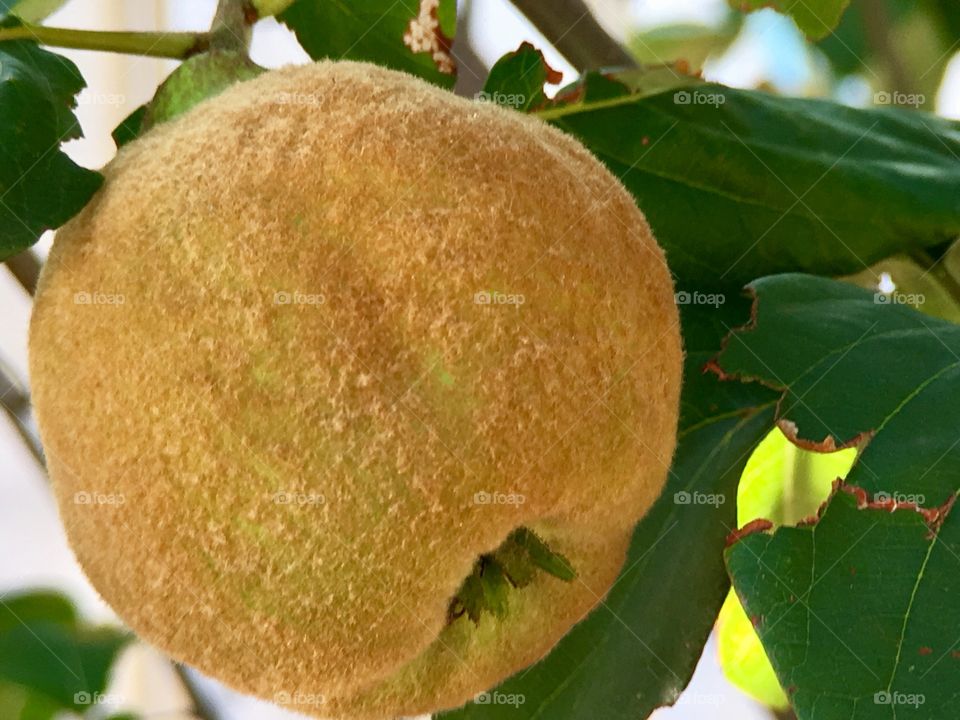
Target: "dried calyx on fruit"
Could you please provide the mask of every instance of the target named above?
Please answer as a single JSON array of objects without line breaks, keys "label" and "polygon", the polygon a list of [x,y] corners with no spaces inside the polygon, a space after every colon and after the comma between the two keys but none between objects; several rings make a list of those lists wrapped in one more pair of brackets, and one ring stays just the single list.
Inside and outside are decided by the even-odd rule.
[{"label": "dried calyx on fruit", "polygon": [[525,528],[517,528],[495,552],[481,555],[477,560],[472,571],[450,603],[449,615],[451,623],[465,613],[473,622],[479,624],[482,612],[490,612],[501,618],[507,613],[509,606],[508,592],[510,588],[522,588],[529,584],[537,571],[544,571],[561,580],[570,581],[576,577],[576,573],[564,557],[554,552],[533,532]]},{"label": "dried calyx on fruit", "polygon": [[[576,141],[532,117],[464,100],[406,75],[364,64],[329,62],[269,72],[230,88],[126,145],[105,171],[105,185],[89,206],[58,233],[41,281],[31,327],[31,370],[38,419],[68,538],[94,586],[137,633],[174,657],[241,690],[324,717],[387,718],[458,706],[541,657],[608,592],[622,565],[633,529],[663,488],[675,442],[681,363],[679,328],[670,273],[642,215],[622,185]],[[74,502],[77,493],[122,498],[123,502]]]}]

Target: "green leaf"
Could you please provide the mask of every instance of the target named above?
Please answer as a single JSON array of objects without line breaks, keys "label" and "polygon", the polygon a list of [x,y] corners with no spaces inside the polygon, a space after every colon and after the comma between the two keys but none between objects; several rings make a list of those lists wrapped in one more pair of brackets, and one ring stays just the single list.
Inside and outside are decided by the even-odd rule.
[{"label": "green leaf", "polygon": [[472,704],[441,716],[454,719],[517,720],[534,717],[555,720],[634,720],[645,717],[657,707],[672,704],[689,681],[729,586],[721,555],[725,539],[736,523],[734,498],[738,480],[751,450],[772,427],[774,393],[763,387],[720,382],[700,370],[715,352],[726,326],[747,309],[733,298],[728,306],[714,307],[689,305],[682,307],[686,355],[680,441],[666,491],[637,527],[622,574],[607,597],[586,619],[574,627],[544,660],[504,682],[496,691],[525,696],[521,705]]},{"label": "green leaf", "polygon": [[665,60],[684,59],[692,68],[700,69],[708,58],[722,54],[738,36],[742,25],[742,15],[738,13],[729,13],[719,25],[706,25],[690,23],[682,23],[659,26],[631,35],[628,40],[628,45],[632,54],[642,63],[661,63]]},{"label": "green leaf", "polygon": [[747,12],[772,7],[781,13],[792,17],[802,32],[812,39],[819,39],[828,35],[837,27],[846,8],[850,4],[850,0],[729,0],[731,7]]},{"label": "green leaf", "polygon": [[101,184],[102,177],[73,163],[59,148],[61,143],[81,136],[81,129],[72,111],[75,104],[74,96],[84,87],[83,79],[74,64],[65,58],[48,52],[27,41],[0,42],[0,261],[31,246],[45,230],[59,227],[83,207]]},{"label": "green leaf", "polygon": [[925,4],[938,18],[943,24],[946,29],[947,33],[955,37],[960,35],[960,6],[952,0],[926,0]]},{"label": "green leaf", "polygon": [[[955,436],[960,416],[960,326],[926,316],[908,307],[909,298],[866,291],[844,283],[804,275],[782,275],[759,280],[750,287],[756,298],[751,324],[732,333],[713,368],[726,376],[781,388],[777,422],[795,443],[818,451],[856,445],[863,448],[847,479],[816,524],[781,528],[772,535],[749,533],[728,551],[728,564],[737,591],[801,720],[827,718],[952,717],[958,640],[952,630],[960,620],[953,609],[960,561],[960,530],[951,508],[960,484],[960,450]],[[911,706],[922,696],[922,709]]]},{"label": "green leaf", "polygon": [[84,710],[105,690],[109,670],[120,651],[131,638],[130,634],[107,628],[92,628],[78,625],[75,611],[67,599],[49,593],[23,594],[0,601],[0,683],[17,686],[44,699],[43,708],[54,702],[61,709]]},{"label": "green leaf", "polygon": [[846,480],[873,493],[886,493],[893,497],[909,496],[924,505],[941,505],[957,491],[960,471],[960,449],[954,429],[960,425],[960,406],[954,401],[960,391],[960,326],[924,315],[906,306],[910,296],[873,293],[841,282],[804,275],[783,275],[759,280],[750,286],[755,296],[754,324],[733,333],[716,364],[728,376],[749,378],[783,390],[777,422],[791,440],[808,449],[823,450],[867,444]]},{"label": "green leaf", "polygon": [[714,84],[689,85],[691,79],[675,75],[675,82],[689,84],[681,90],[626,94],[594,102],[576,102],[537,113],[581,140],[624,182],[646,214],[680,284],[684,289],[737,288],[759,276],[790,270],[836,275],[860,271],[875,261],[910,248],[937,246],[960,235],[960,124],[915,111],[855,109],[820,100],[781,98],[758,91],[738,90]]},{"label": "green leaf", "polygon": [[264,69],[251,61],[245,54],[231,51],[213,51],[190,57],[180,64],[160,86],[148,106],[140,128],[142,132],[157,124],[168,121],[188,111],[201,102],[219,94],[235,83],[254,78],[263,73]]},{"label": "green leaf", "polygon": [[20,686],[0,681],[0,717],[11,720],[53,720],[62,709],[59,704],[50,700],[45,697]]},{"label": "green leaf", "polygon": [[185,113],[200,103],[221,93],[233,84],[254,78],[263,73],[264,69],[251,61],[245,54],[231,51],[213,50],[189,58],[180,64],[161,84],[150,102],[136,109],[113,130],[112,136],[118,148],[137,138],[154,126],[173,119]]},{"label": "green leaf", "polygon": [[757,533],[744,537],[728,550],[727,561],[737,590],[758,631],[782,684],[788,688],[798,719],[891,720],[898,718],[954,718],[957,700],[957,628],[960,624],[960,607],[955,600],[960,588],[960,518],[952,512],[932,528],[924,514],[911,508],[872,507],[855,489],[843,488],[833,498],[817,523],[806,527],[782,527],[772,535]]},{"label": "green leaf", "polygon": [[554,84],[560,82],[562,75],[548,66],[542,53],[529,43],[524,42],[519,49],[500,58],[490,71],[482,92],[478,94],[478,99],[487,102],[491,102],[525,112],[539,108],[548,101],[544,92],[544,85],[548,83]]},{"label": "green leaf", "polygon": [[[913,3],[904,3],[897,0],[853,0],[836,31],[821,40],[817,45],[839,75],[857,73],[874,88],[874,104],[933,109],[944,71],[952,57],[960,19],[960,5],[950,0],[923,0]],[[882,25],[886,32],[878,37],[875,28]],[[896,65],[890,65],[889,57],[896,57]]]},{"label": "green leaf", "polygon": [[[820,39],[817,45],[826,56],[836,72],[842,75],[854,73],[862,73],[872,79],[876,78],[867,69],[877,72],[876,68],[883,68],[883,62],[877,63],[866,33],[866,13],[876,12],[877,6],[863,0],[852,0],[834,32]],[[910,9],[910,5],[893,0],[877,0],[886,18],[897,26]],[[890,41],[899,44],[899,39],[895,33],[891,33]]]},{"label": "green leaf", "polygon": [[277,17],[294,31],[305,50],[314,59],[328,58],[367,61],[411,73],[441,86],[452,87],[455,80],[455,63],[450,51],[455,23],[455,0],[420,0],[416,2],[397,2],[393,0],[368,0],[362,3],[324,0],[298,0]]},{"label": "green leaf", "polygon": [[0,634],[12,631],[24,624],[42,623],[60,626],[68,630],[74,630],[78,623],[76,609],[70,600],[58,593],[47,591],[37,591],[26,594],[4,598],[0,610]]},{"label": "green leaf", "polygon": [[122,147],[138,137],[141,133],[145,116],[147,111],[147,105],[142,105],[135,110],[129,115],[112,131],[111,135],[118,148]]}]

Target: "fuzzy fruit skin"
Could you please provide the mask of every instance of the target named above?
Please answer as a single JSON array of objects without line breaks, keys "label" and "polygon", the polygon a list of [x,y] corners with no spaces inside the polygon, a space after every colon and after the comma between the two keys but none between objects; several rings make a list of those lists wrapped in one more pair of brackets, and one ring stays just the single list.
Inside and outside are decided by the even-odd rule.
[{"label": "fuzzy fruit skin", "polygon": [[[541,657],[604,596],[620,569],[633,528],[662,490],[675,445],[682,346],[670,275],[645,220],[624,188],[579,143],[529,116],[461,99],[409,76],[362,63],[328,62],[274,71],[234,87],[125,147],[105,170],[106,184],[88,207],[59,233],[42,277],[31,325],[30,360],[36,410],[63,519],[73,549],[95,587],[135,632],[173,656],[242,691],[321,717],[387,718],[455,707]],[[511,592],[507,618],[447,621],[448,604],[478,557],[523,524],[568,558],[580,576],[568,584],[541,572],[531,585]],[[514,503],[486,502],[480,493],[514,495]],[[508,295],[523,296],[523,305],[499,304]],[[503,292],[484,305],[476,293]]]}]

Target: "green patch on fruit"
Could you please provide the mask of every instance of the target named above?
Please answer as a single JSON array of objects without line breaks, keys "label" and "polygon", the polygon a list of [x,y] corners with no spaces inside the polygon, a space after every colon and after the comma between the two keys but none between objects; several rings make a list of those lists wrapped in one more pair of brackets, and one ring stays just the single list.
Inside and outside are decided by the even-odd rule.
[{"label": "green patch on fruit", "polygon": [[448,616],[450,623],[464,615],[477,624],[485,612],[502,619],[508,611],[510,591],[527,586],[540,570],[568,583],[576,578],[576,573],[567,559],[562,555],[551,550],[548,545],[531,530],[521,527],[513,531],[495,552],[481,555],[477,560],[471,573],[465,580],[450,604]]},{"label": "green patch on fruit", "polygon": [[452,388],[455,383],[455,378],[445,364],[443,355],[438,351],[431,351],[426,360],[427,370],[432,373],[433,378],[444,388]]}]

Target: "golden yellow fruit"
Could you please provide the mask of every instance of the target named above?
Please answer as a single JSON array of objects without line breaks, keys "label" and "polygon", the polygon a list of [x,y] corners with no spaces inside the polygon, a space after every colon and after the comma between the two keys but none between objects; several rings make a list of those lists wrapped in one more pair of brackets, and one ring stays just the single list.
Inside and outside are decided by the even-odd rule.
[{"label": "golden yellow fruit", "polygon": [[[621,566],[633,527],[661,491],[674,448],[681,366],[680,336],[670,274],[643,217],[624,188],[577,142],[529,116],[461,99],[408,76],[365,64],[328,62],[272,72],[238,85],[127,146],[105,171],[106,184],[88,207],[58,234],[39,289],[31,330],[31,371],[37,414],[68,537],[93,585],[137,633],[167,653],[236,688],[320,716],[386,718],[457,706],[541,657],[604,596]],[[509,593],[506,614],[452,615],[451,602],[481,554],[493,551],[518,527],[528,528],[569,561],[578,577],[568,583],[543,571]]]}]

